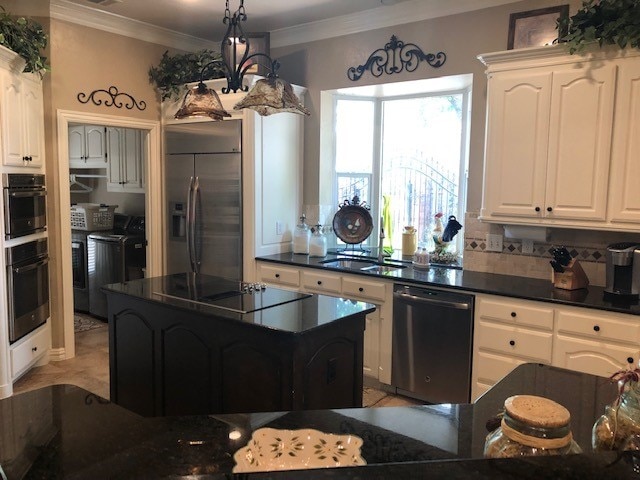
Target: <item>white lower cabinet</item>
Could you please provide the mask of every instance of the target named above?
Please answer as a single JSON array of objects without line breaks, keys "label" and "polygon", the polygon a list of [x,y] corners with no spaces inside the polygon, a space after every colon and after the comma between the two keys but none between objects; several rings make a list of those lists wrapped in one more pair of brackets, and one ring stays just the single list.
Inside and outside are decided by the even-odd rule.
[{"label": "white lower cabinet", "polygon": [[476,302],[472,383],[472,402],[517,366],[526,362],[537,362],[603,377],[607,377],[629,365],[637,365],[640,357],[640,318],[634,315],[532,301],[485,295],[476,295]]},{"label": "white lower cabinet", "polygon": [[338,297],[371,303],[376,306],[376,310],[366,316],[366,323],[364,339],[363,372],[366,377],[387,384],[391,384],[391,336],[392,332],[391,321],[393,283],[366,278],[358,275],[343,275],[338,272],[323,271],[319,269],[286,267],[276,264],[268,264],[257,261],[257,277],[259,281],[283,288],[294,288],[299,291]]},{"label": "white lower cabinet", "polygon": [[10,347],[11,369],[12,378],[14,381],[29,370],[33,366],[42,360],[46,362],[51,343],[51,333],[48,321],[33,332],[19,340]]}]

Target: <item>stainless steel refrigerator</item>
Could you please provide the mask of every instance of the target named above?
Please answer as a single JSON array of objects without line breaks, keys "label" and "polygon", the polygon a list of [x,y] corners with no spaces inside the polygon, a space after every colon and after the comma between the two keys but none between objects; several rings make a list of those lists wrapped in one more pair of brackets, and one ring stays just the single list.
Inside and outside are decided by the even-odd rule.
[{"label": "stainless steel refrigerator", "polygon": [[240,280],[242,276],[242,205],[241,172],[242,159],[241,148],[241,120],[220,121],[165,126],[165,168],[166,178],[165,190],[169,216],[167,243],[167,273],[194,272],[209,274]]}]

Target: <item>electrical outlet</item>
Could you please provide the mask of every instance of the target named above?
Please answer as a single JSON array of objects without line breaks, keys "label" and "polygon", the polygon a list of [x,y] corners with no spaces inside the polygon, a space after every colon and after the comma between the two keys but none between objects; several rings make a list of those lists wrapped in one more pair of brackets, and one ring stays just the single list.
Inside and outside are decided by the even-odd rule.
[{"label": "electrical outlet", "polygon": [[503,236],[499,234],[486,234],[486,251],[498,252],[502,252],[503,248]]},{"label": "electrical outlet", "polygon": [[282,235],[283,233],[283,226],[282,222],[276,221],[276,226],[275,224],[276,231],[276,235]]},{"label": "electrical outlet", "polygon": [[522,239],[522,254],[533,254],[534,252],[534,245],[533,240],[529,239]]}]

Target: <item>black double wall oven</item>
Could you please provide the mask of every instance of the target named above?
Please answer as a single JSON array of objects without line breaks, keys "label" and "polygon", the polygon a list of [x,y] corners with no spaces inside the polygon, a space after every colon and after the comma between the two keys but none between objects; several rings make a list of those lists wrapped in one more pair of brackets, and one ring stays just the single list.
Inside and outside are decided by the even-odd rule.
[{"label": "black double wall oven", "polygon": [[[15,342],[46,322],[50,312],[49,301],[48,242],[46,237],[20,243],[13,241],[11,246],[5,248],[8,319],[10,344]],[[4,227],[5,239],[11,240],[46,231],[46,198],[45,177],[41,174],[28,174],[6,173],[2,175],[4,202]]]}]

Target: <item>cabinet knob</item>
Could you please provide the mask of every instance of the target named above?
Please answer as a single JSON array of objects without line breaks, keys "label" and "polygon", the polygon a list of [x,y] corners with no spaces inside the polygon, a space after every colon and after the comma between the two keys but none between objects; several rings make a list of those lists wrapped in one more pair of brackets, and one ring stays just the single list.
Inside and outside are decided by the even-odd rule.
[{"label": "cabinet knob", "polygon": [[633,357],[628,357],[627,360],[628,363],[633,364],[634,362],[634,361]]},{"label": "cabinet knob", "polygon": [[514,346],[515,346],[515,342],[514,340],[510,340],[509,343],[509,345]]},{"label": "cabinet knob", "polygon": [[510,315],[511,315],[511,317],[515,318],[517,315],[515,311],[512,311]]},{"label": "cabinet knob", "polygon": [[35,346],[32,348],[32,352],[36,352],[37,350],[37,346]]},{"label": "cabinet knob", "polygon": [[597,325],[596,324],[593,328],[594,331],[598,332],[600,331],[600,327]]},{"label": "cabinet knob", "polygon": [[552,212],[553,208],[552,207],[548,207],[546,208],[547,212]]},{"label": "cabinet knob", "polygon": [[317,283],[317,285],[322,285],[322,281],[318,280]]},{"label": "cabinet knob", "polygon": [[280,278],[280,274],[278,273],[276,273],[275,276],[275,278]]},{"label": "cabinet knob", "polygon": [[359,292],[363,292],[364,290],[364,288],[363,287],[359,287],[358,290]]},{"label": "cabinet knob", "polygon": [[540,210],[540,207],[535,207],[535,211],[538,212],[540,212],[541,208]]}]

